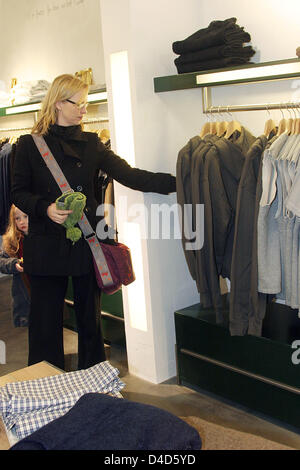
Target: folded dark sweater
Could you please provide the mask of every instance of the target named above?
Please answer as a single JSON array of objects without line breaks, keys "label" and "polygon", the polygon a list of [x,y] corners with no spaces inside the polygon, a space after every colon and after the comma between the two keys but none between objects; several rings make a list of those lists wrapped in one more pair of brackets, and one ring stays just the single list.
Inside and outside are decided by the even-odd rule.
[{"label": "folded dark sweater", "polygon": [[232,66],[245,64],[248,63],[250,64],[249,59],[245,57],[222,57],[224,58],[215,59],[207,61],[199,62],[195,62],[180,64],[175,64],[177,69],[178,74],[185,73],[198,72],[208,70],[224,68]]},{"label": "folded dark sweater", "polygon": [[184,43],[187,43],[196,39],[198,39],[204,37],[208,32],[212,30],[223,29],[228,25],[231,24],[235,24],[237,19],[233,17],[225,20],[215,20],[211,22],[207,28],[203,28],[197,31],[185,39],[181,41],[177,41],[173,44],[178,44],[180,45]]},{"label": "folded dark sweater", "polygon": [[89,393],[82,396],[72,408],[63,416],[54,420],[15,444],[10,450],[200,450],[202,445],[199,433],[192,427],[173,414],[153,406],[113,397],[105,394]]},{"label": "folded dark sweater", "polygon": [[195,62],[200,62],[215,59],[226,57],[236,57],[249,58],[253,56],[256,51],[250,46],[243,47],[241,44],[235,44],[231,45],[223,45],[212,47],[205,49],[180,55],[179,57],[174,60],[175,65],[180,64]]},{"label": "folded dark sweater", "polygon": [[235,42],[246,43],[250,41],[251,37],[249,33],[244,31],[244,29],[233,23],[229,23],[224,26],[225,27],[212,29],[206,32],[206,34],[202,36],[196,37],[192,34],[192,39],[187,39],[183,41],[178,41],[174,42],[172,46],[173,50],[176,54],[182,54],[196,51],[220,45],[225,44],[231,44]]}]

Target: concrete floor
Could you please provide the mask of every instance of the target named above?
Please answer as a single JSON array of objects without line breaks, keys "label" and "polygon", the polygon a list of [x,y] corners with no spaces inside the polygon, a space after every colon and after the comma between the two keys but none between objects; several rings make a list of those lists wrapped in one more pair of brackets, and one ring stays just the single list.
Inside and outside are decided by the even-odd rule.
[{"label": "concrete floor", "polygon": [[[131,400],[145,403],[160,407],[178,416],[196,416],[209,422],[240,431],[251,433],[293,448],[300,450],[300,435],[296,430],[257,414],[249,410],[221,400],[204,392],[197,392],[185,387],[177,385],[175,378],[158,385],[147,382],[130,374],[127,366],[126,351],[122,348],[112,346],[107,349],[108,359],[112,365],[118,368],[120,372],[120,378],[127,384],[122,392],[123,396]],[[0,278],[0,339],[6,343],[6,364],[0,364],[0,376],[27,366],[28,345],[27,338],[27,328],[16,328],[12,327],[10,304],[10,292],[11,278]],[[64,339],[67,370],[74,370],[76,362],[77,340],[77,334],[70,330],[64,329]]]}]

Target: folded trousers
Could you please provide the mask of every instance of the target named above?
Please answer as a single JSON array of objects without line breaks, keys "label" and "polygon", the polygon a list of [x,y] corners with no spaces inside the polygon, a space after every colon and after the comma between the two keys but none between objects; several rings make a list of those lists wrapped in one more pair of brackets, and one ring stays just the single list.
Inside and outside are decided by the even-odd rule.
[{"label": "folded trousers", "polygon": [[[31,275],[30,279],[31,287],[31,305],[29,319],[29,351],[28,366],[44,360],[64,370],[63,318],[64,301],[68,285],[68,276],[35,276]],[[85,369],[105,360],[105,354],[101,328],[100,293],[96,283],[94,272],[85,275],[72,277],[74,305],[78,336],[78,369]]]}]

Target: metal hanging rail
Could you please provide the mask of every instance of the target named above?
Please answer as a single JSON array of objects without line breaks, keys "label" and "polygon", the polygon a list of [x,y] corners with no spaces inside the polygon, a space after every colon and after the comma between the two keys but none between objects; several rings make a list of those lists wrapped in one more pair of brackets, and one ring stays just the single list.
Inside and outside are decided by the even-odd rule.
[{"label": "metal hanging rail", "polygon": [[[107,117],[104,117],[100,118],[93,118],[87,119],[83,121],[83,124],[91,124],[105,122],[109,122],[109,120]],[[24,131],[31,130],[33,126],[29,126],[31,127],[24,127],[6,128],[0,128],[0,132],[8,132]]]},{"label": "metal hanging rail", "polygon": [[300,107],[300,102],[269,103],[255,104],[230,105],[226,106],[212,106],[211,89],[205,86],[202,90],[202,97],[203,113],[220,113],[233,112],[248,111],[271,110],[284,110],[298,108]]},{"label": "metal hanging rail", "polygon": [[31,130],[33,126],[29,126],[31,127],[24,127],[8,128],[0,128],[0,132],[12,132],[16,131]]},{"label": "metal hanging rail", "polygon": [[100,118],[93,118],[87,119],[83,121],[83,124],[91,124],[105,122],[109,122],[109,119],[107,117],[104,117]]}]

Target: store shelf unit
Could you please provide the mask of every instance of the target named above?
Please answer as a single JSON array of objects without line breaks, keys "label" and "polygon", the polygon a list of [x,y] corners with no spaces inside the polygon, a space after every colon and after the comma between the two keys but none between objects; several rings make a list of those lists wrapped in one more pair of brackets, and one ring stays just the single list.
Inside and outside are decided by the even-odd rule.
[{"label": "store shelf unit", "polygon": [[[37,102],[24,103],[13,106],[5,107],[0,108],[0,117],[10,116],[18,114],[24,114],[28,113],[37,112],[41,109],[41,102],[39,101]],[[106,88],[103,88],[91,91],[90,91],[88,95],[88,102],[91,104],[96,104],[108,101],[107,100],[107,95]]]},{"label": "store shelf unit", "polygon": [[200,391],[208,392],[229,401],[233,404],[241,405],[287,425],[300,429],[300,412],[299,408],[300,392],[300,385],[299,366],[293,363],[293,354],[296,350],[291,347],[291,342],[300,337],[300,323],[296,312],[291,309],[279,304],[273,303],[268,306],[264,324],[263,337],[256,337],[251,335],[241,336],[230,336],[228,325],[229,313],[224,301],[224,307],[223,314],[226,321],[221,325],[216,323],[216,317],[213,310],[202,308],[200,303],[175,312],[176,346],[178,383]]},{"label": "store shelf unit", "polygon": [[244,84],[273,81],[293,79],[300,77],[300,59],[289,59],[284,60],[254,64],[248,64],[243,66],[199,72],[188,73],[154,78],[154,90],[156,93],[197,88],[202,89],[203,113],[209,113],[259,110],[266,109],[294,108],[299,107],[299,103],[294,103],[290,102],[286,103],[248,104],[234,105],[213,107],[211,99],[211,87],[239,84]]}]

